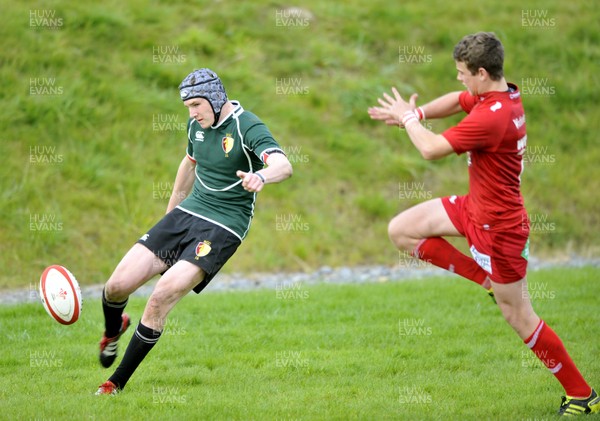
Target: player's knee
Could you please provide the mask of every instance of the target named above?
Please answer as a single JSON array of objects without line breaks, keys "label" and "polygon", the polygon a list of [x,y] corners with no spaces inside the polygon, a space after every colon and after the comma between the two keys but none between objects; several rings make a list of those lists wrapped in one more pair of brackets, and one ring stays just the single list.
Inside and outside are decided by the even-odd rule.
[{"label": "player's knee", "polygon": [[388,236],[393,244],[400,250],[412,251],[414,247],[410,237],[405,230],[405,226],[397,216],[396,218],[392,219],[388,225]]},{"label": "player's knee", "polygon": [[117,269],[111,276],[105,285],[104,292],[106,299],[111,302],[121,302],[127,299],[131,293],[133,293],[136,289],[134,280],[130,279],[126,274]]},{"label": "player's knee", "polygon": [[105,285],[104,290],[104,294],[106,299],[110,302],[121,302],[127,299],[130,293],[123,284],[113,277],[110,278]]}]

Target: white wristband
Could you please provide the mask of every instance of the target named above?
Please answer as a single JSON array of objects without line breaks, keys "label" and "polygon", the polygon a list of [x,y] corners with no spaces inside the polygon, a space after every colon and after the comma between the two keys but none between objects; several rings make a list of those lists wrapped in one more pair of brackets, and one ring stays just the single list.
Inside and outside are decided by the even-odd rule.
[{"label": "white wristband", "polygon": [[421,106],[416,109],[416,113],[420,121],[421,120],[425,120],[426,118],[425,113],[423,107],[422,108]]},{"label": "white wristband", "polygon": [[405,112],[402,118],[402,123],[405,128],[409,122],[418,122],[418,118],[414,111],[408,111],[406,112]]},{"label": "white wristband", "polygon": [[264,176],[258,172],[253,173],[258,176],[264,184],[266,181],[266,180]]}]

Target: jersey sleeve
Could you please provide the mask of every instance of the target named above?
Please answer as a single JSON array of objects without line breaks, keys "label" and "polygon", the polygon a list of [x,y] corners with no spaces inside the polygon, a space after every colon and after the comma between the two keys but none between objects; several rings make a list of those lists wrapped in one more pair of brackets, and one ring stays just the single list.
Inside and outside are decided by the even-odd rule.
[{"label": "jersey sleeve", "polygon": [[495,128],[494,120],[482,118],[481,113],[474,112],[465,117],[459,124],[446,130],[442,134],[448,141],[454,150],[459,155],[468,151],[482,150],[494,148],[501,139],[502,132]]},{"label": "jersey sleeve", "polygon": [[265,124],[260,121],[257,117],[253,116],[253,118],[250,118],[244,128],[243,136],[245,146],[251,151],[265,164],[269,155],[273,153],[281,153],[285,155],[285,153],[273,136]]},{"label": "jersey sleeve", "polygon": [[194,158],[193,144],[192,133],[191,134],[193,123],[193,119],[190,118],[188,121],[187,128],[187,136],[188,142],[187,147],[186,154],[189,159],[195,163],[196,161]]},{"label": "jersey sleeve", "polygon": [[466,113],[470,113],[473,108],[477,102],[477,97],[473,95],[472,95],[467,91],[463,91],[459,96],[459,103],[461,107]]}]

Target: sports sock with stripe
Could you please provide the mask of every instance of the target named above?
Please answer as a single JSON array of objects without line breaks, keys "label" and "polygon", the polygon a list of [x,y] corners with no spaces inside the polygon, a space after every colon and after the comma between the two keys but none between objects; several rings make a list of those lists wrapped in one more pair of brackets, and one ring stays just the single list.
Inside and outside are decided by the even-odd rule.
[{"label": "sports sock with stripe", "polygon": [[128,299],[122,302],[112,302],[108,301],[105,295],[105,291],[103,288],[102,297],[102,305],[105,321],[105,336],[108,338],[113,338],[118,335],[122,325],[122,315],[125,308],[128,302]]},{"label": "sports sock with stripe", "polygon": [[558,335],[541,319],[538,325],[532,334],[524,342],[534,353],[558,380],[564,388],[567,395],[571,397],[585,398],[591,395],[591,389],[572,360]]},{"label": "sports sock with stripe", "polygon": [[448,270],[474,282],[485,287],[487,290],[491,285],[486,280],[488,275],[472,258],[463,254],[446,240],[440,237],[433,237],[422,240],[411,254],[418,259],[428,262],[443,269]]},{"label": "sports sock with stripe", "polygon": [[123,389],[134,372],[142,361],[158,341],[161,335],[161,331],[156,331],[144,325],[140,321],[134,334],[131,339],[121,362],[109,380],[115,384],[118,388]]}]

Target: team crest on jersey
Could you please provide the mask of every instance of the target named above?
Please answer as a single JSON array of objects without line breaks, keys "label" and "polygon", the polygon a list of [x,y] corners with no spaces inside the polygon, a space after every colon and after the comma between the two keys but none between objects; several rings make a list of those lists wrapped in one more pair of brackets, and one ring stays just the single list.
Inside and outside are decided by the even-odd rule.
[{"label": "team crest on jersey", "polygon": [[228,157],[228,153],[233,149],[234,143],[234,139],[230,133],[227,133],[225,137],[222,140],[222,148],[225,153],[225,156]]},{"label": "team crest on jersey", "polygon": [[203,257],[209,254],[211,250],[211,242],[207,240],[206,240],[199,242],[196,247],[195,252],[196,255],[195,260],[197,260],[201,257]]}]

